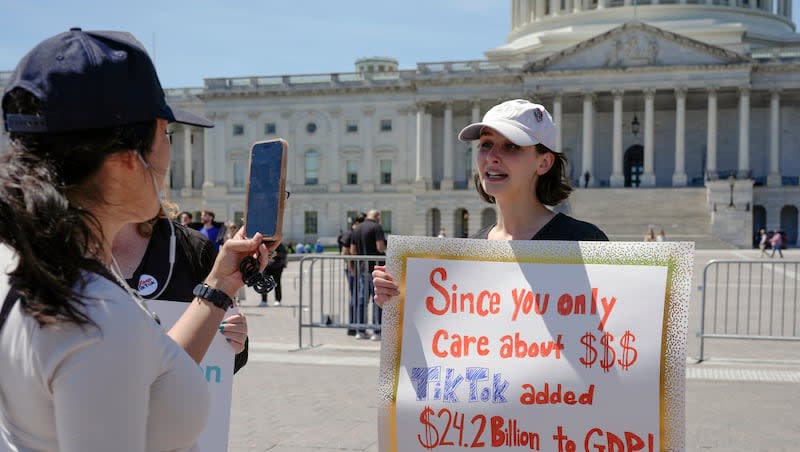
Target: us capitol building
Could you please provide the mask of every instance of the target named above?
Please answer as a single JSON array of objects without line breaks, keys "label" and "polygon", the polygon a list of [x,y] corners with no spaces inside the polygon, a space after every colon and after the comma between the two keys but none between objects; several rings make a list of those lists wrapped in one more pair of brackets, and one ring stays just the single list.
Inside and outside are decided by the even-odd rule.
[{"label": "us capitol building", "polygon": [[[401,69],[393,58],[376,57],[358,60],[352,73],[281,75],[204,79],[204,87],[167,89],[169,103],[213,119],[217,127],[206,130],[185,126],[175,127],[170,178],[171,197],[183,210],[213,209],[219,219],[240,220],[243,212],[249,147],[255,141],[282,137],[289,142],[287,189],[291,192],[284,218],[284,240],[310,242],[335,238],[353,214],[373,208],[381,210],[384,228],[394,234],[435,236],[442,226],[452,238],[469,235],[496,219],[493,207],[481,201],[471,183],[476,147],[456,140],[459,129],[480,119],[492,105],[511,98],[527,98],[545,104],[560,127],[556,145],[570,158],[568,171],[576,190],[567,203],[556,208],[599,225],[614,240],[640,240],[648,227],[664,228],[669,240],[694,240],[700,246],[751,246],[756,228],[783,229],[790,244],[797,244],[800,161],[800,38],[791,19],[791,0],[639,0],[512,0],[511,29],[506,42],[485,52],[486,60],[422,62],[412,69]],[[10,73],[0,73],[0,85]]]}]

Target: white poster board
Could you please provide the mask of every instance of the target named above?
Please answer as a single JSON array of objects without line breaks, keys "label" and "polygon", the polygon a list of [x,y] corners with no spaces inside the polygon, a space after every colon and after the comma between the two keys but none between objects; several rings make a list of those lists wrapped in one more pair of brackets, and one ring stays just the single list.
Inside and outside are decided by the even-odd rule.
[{"label": "white poster board", "polygon": [[[228,450],[228,441],[232,396],[234,357],[234,352],[221,333],[217,333],[200,365],[200,369],[209,385],[210,401],[210,416],[206,427],[198,441],[197,448],[198,452],[219,452]],[[189,307],[189,303],[155,300],[148,300],[146,305],[160,317],[162,327],[167,331]],[[238,308],[231,308],[226,314],[226,318],[231,316],[238,312]]]},{"label": "white poster board", "polygon": [[483,449],[565,451],[572,450],[658,451],[683,449],[687,306],[691,278],[693,243],[652,244],[608,242],[513,242],[392,236],[386,258],[390,273],[398,276],[402,299],[384,309],[380,386],[379,433],[381,451],[404,451]]}]

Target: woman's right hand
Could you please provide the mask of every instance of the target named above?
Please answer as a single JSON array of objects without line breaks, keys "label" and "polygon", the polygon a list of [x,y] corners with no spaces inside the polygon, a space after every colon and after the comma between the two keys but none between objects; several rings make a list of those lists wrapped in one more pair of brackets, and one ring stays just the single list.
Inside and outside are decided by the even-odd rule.
[{"label": "woman's right hand", "polygon": [[259,263],[259,272],[263,272],[269,260],[269,256],[281,243],[277,241],[262,243],[262,235],[257,233],[251,238],[247,239],[244,235],[244,229],[242,226],[233,237],[225,241],[220,249],[211,271],[205,281],[210,286],[225,292],[232,298],[244,284],[240,270],[240,263],[246,256],[251,256],[257,259]]},{"label": "woman's right hand", "polygon": [[391,274],[388,273],[385,266],[375,266],[372,273],[374,289],[374,298],[375,302],[378,306],[383,307],[384,303],[390,299],[399,295],[400,294],[398,285],[394,280]]}]

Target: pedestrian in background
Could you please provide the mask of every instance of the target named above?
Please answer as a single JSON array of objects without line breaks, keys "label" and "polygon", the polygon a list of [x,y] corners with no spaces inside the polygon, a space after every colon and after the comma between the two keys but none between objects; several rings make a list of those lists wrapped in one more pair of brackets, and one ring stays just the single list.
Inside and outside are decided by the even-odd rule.
[{"label": "pedestrian in background", "polygon": [[759,235],[760,237],[759,241],[760,257],[766,257],[766,250],[769,243],[769,237],[765,229],[761,228],[759,231]]},{"label": "pedestrian in background", "polygon": [[[377,209],[368,211],[364,222],[354,231],[351,246],[351,254],[367,256],[384,256],[386,249],[386,240],[384,231],[380,223],[381,215]],[[368,304],[373,300],[374,288],[371,273],[379,263],[383,266],[383,260],[370,260],[365,262],[359,262],[359,274],[360,278],[356,309],[365,311]],[[372,324],[376,325],[369,340],[381,341],[382,308],[373,302],[372,319]]]},{"label": "pedestrian in background", "polygon": [[[275,300],[273,304],[275,306],[281,306],[282,300],[282,287],[281,280],[282,274],[288,263],[288,249],[281,242],[275,250],[275,253],[268,263],[265,270],[265,274],[272,277],[275,282],[274,294]],[[261,295],[260,307],[267,307],[267,294],[266,292]]]},{"label": "pedestrian in background", "polygon": [[202,225],[199,230],[204,235],[214,244],[217,251],[219,251],[219,247],[224,243],[226,234],[226,228],[224,223],[216,222],[214,212],[206,209],[201,212],[201,221]]},{"label": "pedestrian in background", "polygon": [[770,256],[773,259],[776,251],[777,251],[782,259],[783,257],[782,249],[783,245],[783,233],[779,230],[775,230],[771,238],[770,239],[770,243],[772,248],[772,252]]},{"label": "pedestrian in background", "polygon": [[[347,260],[344,270],[348,284],[349,296],[348,311],[350,324],[365,324],[365,309],[359,309],[357,298],[359,282],[358,273],[358,262],[351,260]],[[361,213],[350,220],[350,230],[343,235],[343,255],[351,255],[351,249],[353,233],[366,218],[366,213]],[[359,328],[349,328],[346,333],[359,339],[366,339],[366,330]]]}]

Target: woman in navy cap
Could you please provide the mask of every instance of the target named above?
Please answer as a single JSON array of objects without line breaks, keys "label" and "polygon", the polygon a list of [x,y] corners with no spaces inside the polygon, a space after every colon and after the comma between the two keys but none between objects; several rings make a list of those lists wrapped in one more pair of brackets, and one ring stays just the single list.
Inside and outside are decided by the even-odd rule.
[{"label": "woman in navy cap", "polygon": [[[471,238],[495,240],[555,240],[578,241],[607,241],[607,236],[596,226],[553,211],[549,206],[555,206],[567,199],[572,190],[565,175],[567,158],[555,147],[556,127],[544,106],[520,98],[504,102],[491,108],[480,122],[468,125],[459,134],[459,139],[464,142],[479,141],[474,180],[475,188],[482,199],[488,203],[497,205],[498,222],[477,232]],[[399,294],[398,285],[382,265],[374,270],[375,300],[379,305]]]},{"label": "woman in navy cap", "polygon": [[261,269],[265,268],[269,251],[259,234],[249,240],[240,235],[223,246],[209,275],[193,290],[194,300],[172,329],[165,333],[143,299],[124,282],[110,250],[114,237],[124,225],[153,218],[160,209],[160,193],[171,158],[166,126],[170,121],[210,128],[208,120],[169,107],[151,61],[142,47],[129,33],[90,32],[74,29],[43,41],[24,57],[9,80],[2,101],[4,124],[11,137],[11,149],[0,157],[0,250],[8,276],[0,278],[0,297],[4,298],[0,327],[0,449],[50,451],[191,450],[206,424],[209,408],[207,385],[198,366],[242,282],[238,264],[247,256],[258,256]]}]

